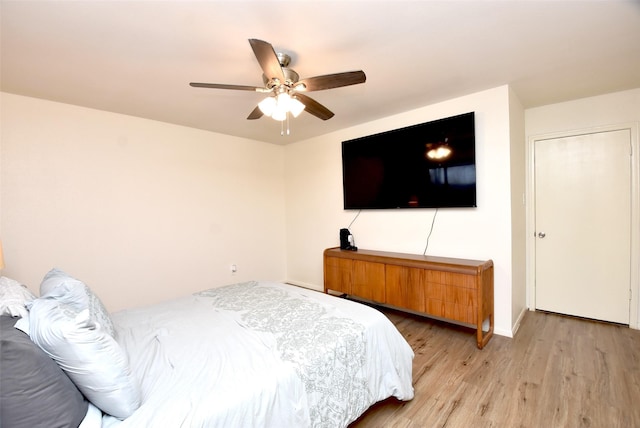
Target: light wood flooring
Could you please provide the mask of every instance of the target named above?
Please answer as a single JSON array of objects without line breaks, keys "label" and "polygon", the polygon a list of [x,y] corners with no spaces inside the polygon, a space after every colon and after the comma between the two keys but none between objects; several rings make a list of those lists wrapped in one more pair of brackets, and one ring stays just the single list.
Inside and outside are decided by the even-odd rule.
[{"label": "light wood flooring", "polygon": [[474,330],[385,309],[386,313],[414,349],[413,377],[415,396],[412,401],[402,402],[392,398],[375,405],[349,428],[406,427],[465,427],[527,427],[544,428],[567,427],[640,428],[640,332],[624,326],[597,322],[541,312],[527,312],[514,339],[494,335],[482,351],[476,348]]}]

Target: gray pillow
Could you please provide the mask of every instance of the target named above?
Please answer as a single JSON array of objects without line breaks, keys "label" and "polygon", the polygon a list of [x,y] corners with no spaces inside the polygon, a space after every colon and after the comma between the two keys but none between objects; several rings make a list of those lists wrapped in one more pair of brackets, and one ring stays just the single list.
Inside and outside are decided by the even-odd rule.
[{"label": "gray pillow", "polygon": [[13,327],[18,319],[8,316],[0,316],[0,390],[0,427],[23,428],[45,427],[58,428],[78,427],[87,413],[88,403],[81,393],[59,366],[48,356],[24,333]]}]

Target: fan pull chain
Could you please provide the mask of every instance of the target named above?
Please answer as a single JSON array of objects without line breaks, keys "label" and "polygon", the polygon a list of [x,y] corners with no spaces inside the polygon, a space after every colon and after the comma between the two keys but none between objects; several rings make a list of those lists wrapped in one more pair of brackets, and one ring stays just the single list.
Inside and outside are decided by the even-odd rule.
[{"label": "fan pull chain", "polygon": [[286,117],[287,127],[286,131],[286,135],[290,135],[290,117],[291,113],[289,112],[287,112]]},{"label": "fan pull chain", "polygon": [[289,122],[290,113],[288,112],[286,112],[286,119],[282,121],[281,122],[281,136],[284,136],[285,134],[285,120],[286,122],[286,134],[287,136],[290,135],[290,131]]}]

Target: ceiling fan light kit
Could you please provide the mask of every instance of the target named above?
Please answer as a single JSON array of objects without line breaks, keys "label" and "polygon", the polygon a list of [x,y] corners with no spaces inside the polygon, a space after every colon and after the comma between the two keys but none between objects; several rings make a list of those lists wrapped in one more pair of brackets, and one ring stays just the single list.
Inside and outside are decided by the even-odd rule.
[{"label": "ceiling fan light kit", "polygon": [[[289,116],[297,117],[305,110],[311,114],[323,120],[327,120],[335,115],[330,110],[310,97],[300,93],[335,88],[363,83],[366,81],[366,75],[362,70],[317,76],[300,80],[298,73],[288,67],[291,60],[289,55],[282,53],[276,53],[272,45],[267,42],[257,39],[248,39],[263,72],[264,87],[257,87],[241,85],[191,82],[190,86],[200,88],[226,89],[251,91],[270,94],[267,98],[263,99],[246,119],[253,120],[258,119],[264,115],[281,122],[287,120],[287,134],[289,134],[288,123]],[[280,134],[284,135],[284,131]]]},{"label": "ceiling fan light kit", "polygon": [[282,92],[274,96],[270,96],[261,101],[258,105],[263,114],[272,118],[278,121],[284,121],[289,113],[294,117],[298,117],[305,108],[305,105],[293,96],[292,96],[287,92]]}]

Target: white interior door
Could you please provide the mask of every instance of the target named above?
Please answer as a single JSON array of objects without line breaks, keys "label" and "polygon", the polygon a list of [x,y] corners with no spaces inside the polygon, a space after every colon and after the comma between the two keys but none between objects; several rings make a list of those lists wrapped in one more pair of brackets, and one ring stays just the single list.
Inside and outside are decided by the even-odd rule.
[{"label": "white interior door", "polygon": [[537,309],[625,324],[629,324],[631,248],[631,134],[629,130],[617,130],[590,134],[536,141],[534,145],[535,167],[535,276],[535,305]]}]

